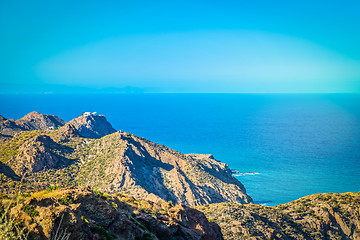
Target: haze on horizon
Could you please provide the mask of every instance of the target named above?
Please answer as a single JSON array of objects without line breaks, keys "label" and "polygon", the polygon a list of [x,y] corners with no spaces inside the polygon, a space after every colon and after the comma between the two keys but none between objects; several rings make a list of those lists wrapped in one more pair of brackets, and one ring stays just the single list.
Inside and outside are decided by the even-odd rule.
[{"label": "haze on horizon", "polygon": [[70,1],[52,2],[43,0],[35,1],[14,1],[6,0],[0,2],[0,26],[2,30],[0,41],[0,74],[1,94],[24,93],[102,93],[125,92],[234,93],[271,93],[360,92],[360,20],[358,13],[360,3],[356,1],[309,1],[293,2],[284,0],[275,2],[261,1],[224,1],[220,2],[208,1],[155,2],[141,1],[132,2]]}]

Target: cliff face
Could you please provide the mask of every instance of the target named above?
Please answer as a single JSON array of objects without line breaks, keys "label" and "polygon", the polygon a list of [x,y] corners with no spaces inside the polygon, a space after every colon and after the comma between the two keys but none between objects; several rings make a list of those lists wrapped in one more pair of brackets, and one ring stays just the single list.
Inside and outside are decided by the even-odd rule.
[{"label": "cliff face", "polygon": [[339,194],[330,193],[326,194],[317,194],[305,197],[295,201],[273,207],[267,207],[259,205],[242,205],[231,203],[222,203],[195,207],[201,211],[212,221],[218,223],[222,230],[225,239],[328,239],[360,239],[360,193],[351,193]]},{"label": "cliff face", "polygon": [[[136,240],[140,239],[167,240],[172,239],[177,240],[186,239],[201,240],[199,239],[219,240],[223,239],[221,233],[219,226],[217,224],[208,222],[204,214],[197,210],[184,206],[172,204],[164,201],[156,203],[137,199],[124,195],[119,194],[115,195],[109,195],[86,188],[52,190],[51,188],[42,192],[35,193],[22,199],[22,203],[14,204],[8,211],[10,215],[17,218],[17,221],[26,226],[26,232],[31,239],[55,239],[55,235],[60,239],[68,237],[72,240],[113,239],[119,239]],[[10,200],[0,200],[0,208],[5,211],[6,208],[5,204]]]},{"label": "cliff face", "polygon": [[93,114],[85,115],[84,114],[70,121],[69,123],[73,125],[78,131],[82,136],[89,138],[100,138],[106,135],[116,132],[116,131],[106,119],[104,116],[100,115],[91,115]]}]

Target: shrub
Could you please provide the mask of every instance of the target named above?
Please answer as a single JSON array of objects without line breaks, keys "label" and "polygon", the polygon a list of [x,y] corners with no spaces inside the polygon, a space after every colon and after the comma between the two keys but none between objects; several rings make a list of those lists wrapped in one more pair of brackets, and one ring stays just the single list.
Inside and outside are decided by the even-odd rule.
[{"label": "shrub", "polygon": [[62,188],[61,187],[54,185],[52,185],[48,187],[47,192],[51,192],[55,190]]},{"label": "shrub", "polygon": [[36,209],[32,206],[27,205],[23,205],[21,209],[23,211],[29,215],[29,216],[34,217],[39,215],[39,212],[35,210]]},{"label": "shrub", "polygon": [[60,197],[59,200],[62,205],[69,205],[73,203],[72,199],[68,197]]}]

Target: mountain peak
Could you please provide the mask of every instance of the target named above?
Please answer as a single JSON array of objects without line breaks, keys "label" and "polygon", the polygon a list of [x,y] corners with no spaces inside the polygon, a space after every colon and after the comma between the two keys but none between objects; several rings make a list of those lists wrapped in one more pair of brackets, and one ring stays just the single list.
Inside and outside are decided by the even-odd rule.
[{"label": "mountain peak", "polygon": [[40,113],[36,111],[33,111],[27,114],[23,117],[20,119],[18,120],[22,120],[29,119],[37,117],[41,117],[42,113],[41,115]]},{"label": "mountain peak", "polygon": [[116,131],[112,126],[107,120],[104,115],[97,115],[96,112],[92,113],[88,112],[84,112],[83,114],[76,118],[71,120],[69,123],[73,125],[83,137],[92,138],[100,138],[106,135],[116,132]]},{"label": "mountain peak", "polygon": [[36,111],[33,111],[26,115],[22,118],[18,120],[16,120],[16,124],[26,130],[49,130],[47,129],[65,125],[66,122],[54,115],[41,114]]}]

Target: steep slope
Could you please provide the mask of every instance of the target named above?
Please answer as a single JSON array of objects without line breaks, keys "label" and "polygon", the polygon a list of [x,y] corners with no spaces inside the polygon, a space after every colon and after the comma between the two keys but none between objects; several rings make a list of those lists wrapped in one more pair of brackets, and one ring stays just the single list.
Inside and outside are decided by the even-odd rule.
[{"label": "steep slope", "polygon": [[66,158],[65,156],[72,153],[72,149],[54,142],[49,136],[40,131],[27,131],[14,136],[12,140],[4,144],[0,148],[0,160],[8,166],[19,176],[24,175],[22,174],[37,172],[46,169],[54,169],[71,164],[73,161]]},{"label": "steep slope", "polygon": [[[109,192],[123,192],[136,197],[155,201],[162,199],[188,205],[195,205],[228,201],[239,203],[248,203],[252,202],[251,198],[247,195],[244,186],[232,176],[229,167],[225,164],[215,160],[211,155],[201,155],[195,154],[185,155],[174,150],[128,133],[118,132],[106,136],[100,139],[91,139],[81,137],[75,127],[69,123],[57,130],[50,132],[38,131],[27,131],[20,133],[4,144],[0,145],[0,160],[14,171],[17,176],[26,176],[23,180],[23,188],[38,189],[54,184],[64,186],[87,185],[99,190]],[[1,188],[3,192],[14,192],[14,184],[9,181],[10,176],[2,179]]]},{"label": "steep slope", "polygon": [[172,239],[176,240],[189,239],[198,240],[202,239],[215,240],[223,240],[218,224],[208,222],[203,213],[189,207],[171,204],[164,201],[157,203],[140,200],[124,195],[109,195],[96,191],[92,191],[88,188],[62,189],[57,190],[53,187],[42,192],[38,192],[24,198],[17,205],[15,200],[4,199],[0,201],[0,209],[5,210],[10,200],[13,204],[7,212],[18,220],[21,224],[26,226],[26,234],[29,234],[29,239],[65,239],[75,240],[82,239],[101,239],[154,240],[167,240]]},{"label": "steep slope", "polygon": [[125,132],[117,132],[94,141],[89,144],[88,154],[84,162],[79,171],[77,181],[81,184],[87,184],[97,189],[109,192],[116,192],[121,191],[137,197],[153,200],[160,198],[178,203],[190,205],[195,205],[228,201],[240,203],[248,203],[252,202],[251,198],[247,196],[244,186],[232,176],[229,167],[225,164],[215,160],[209,155],[185,155],[171,149]]},{"label": "steep slope", "polygon": [[222,230],[225,239],[328,239],[360,239],[360,193],[351,193],[339,194],[330,193],[311,195],[289,203],[273,207],[269,207],[258,205],[241,205],[233,203],[222,203],[195,207],[201,211],[212,221],[218,223]]},{"label": "steep slope", "polygon": [[87,114],[82,114],[82,115],[76,118],[71,120],[69,123],[73,125],[78,131],[82,136],[89,138],[100,138],[106,135],[116,132],[116,131],[106,119],[105,116],[101,115]]}]

